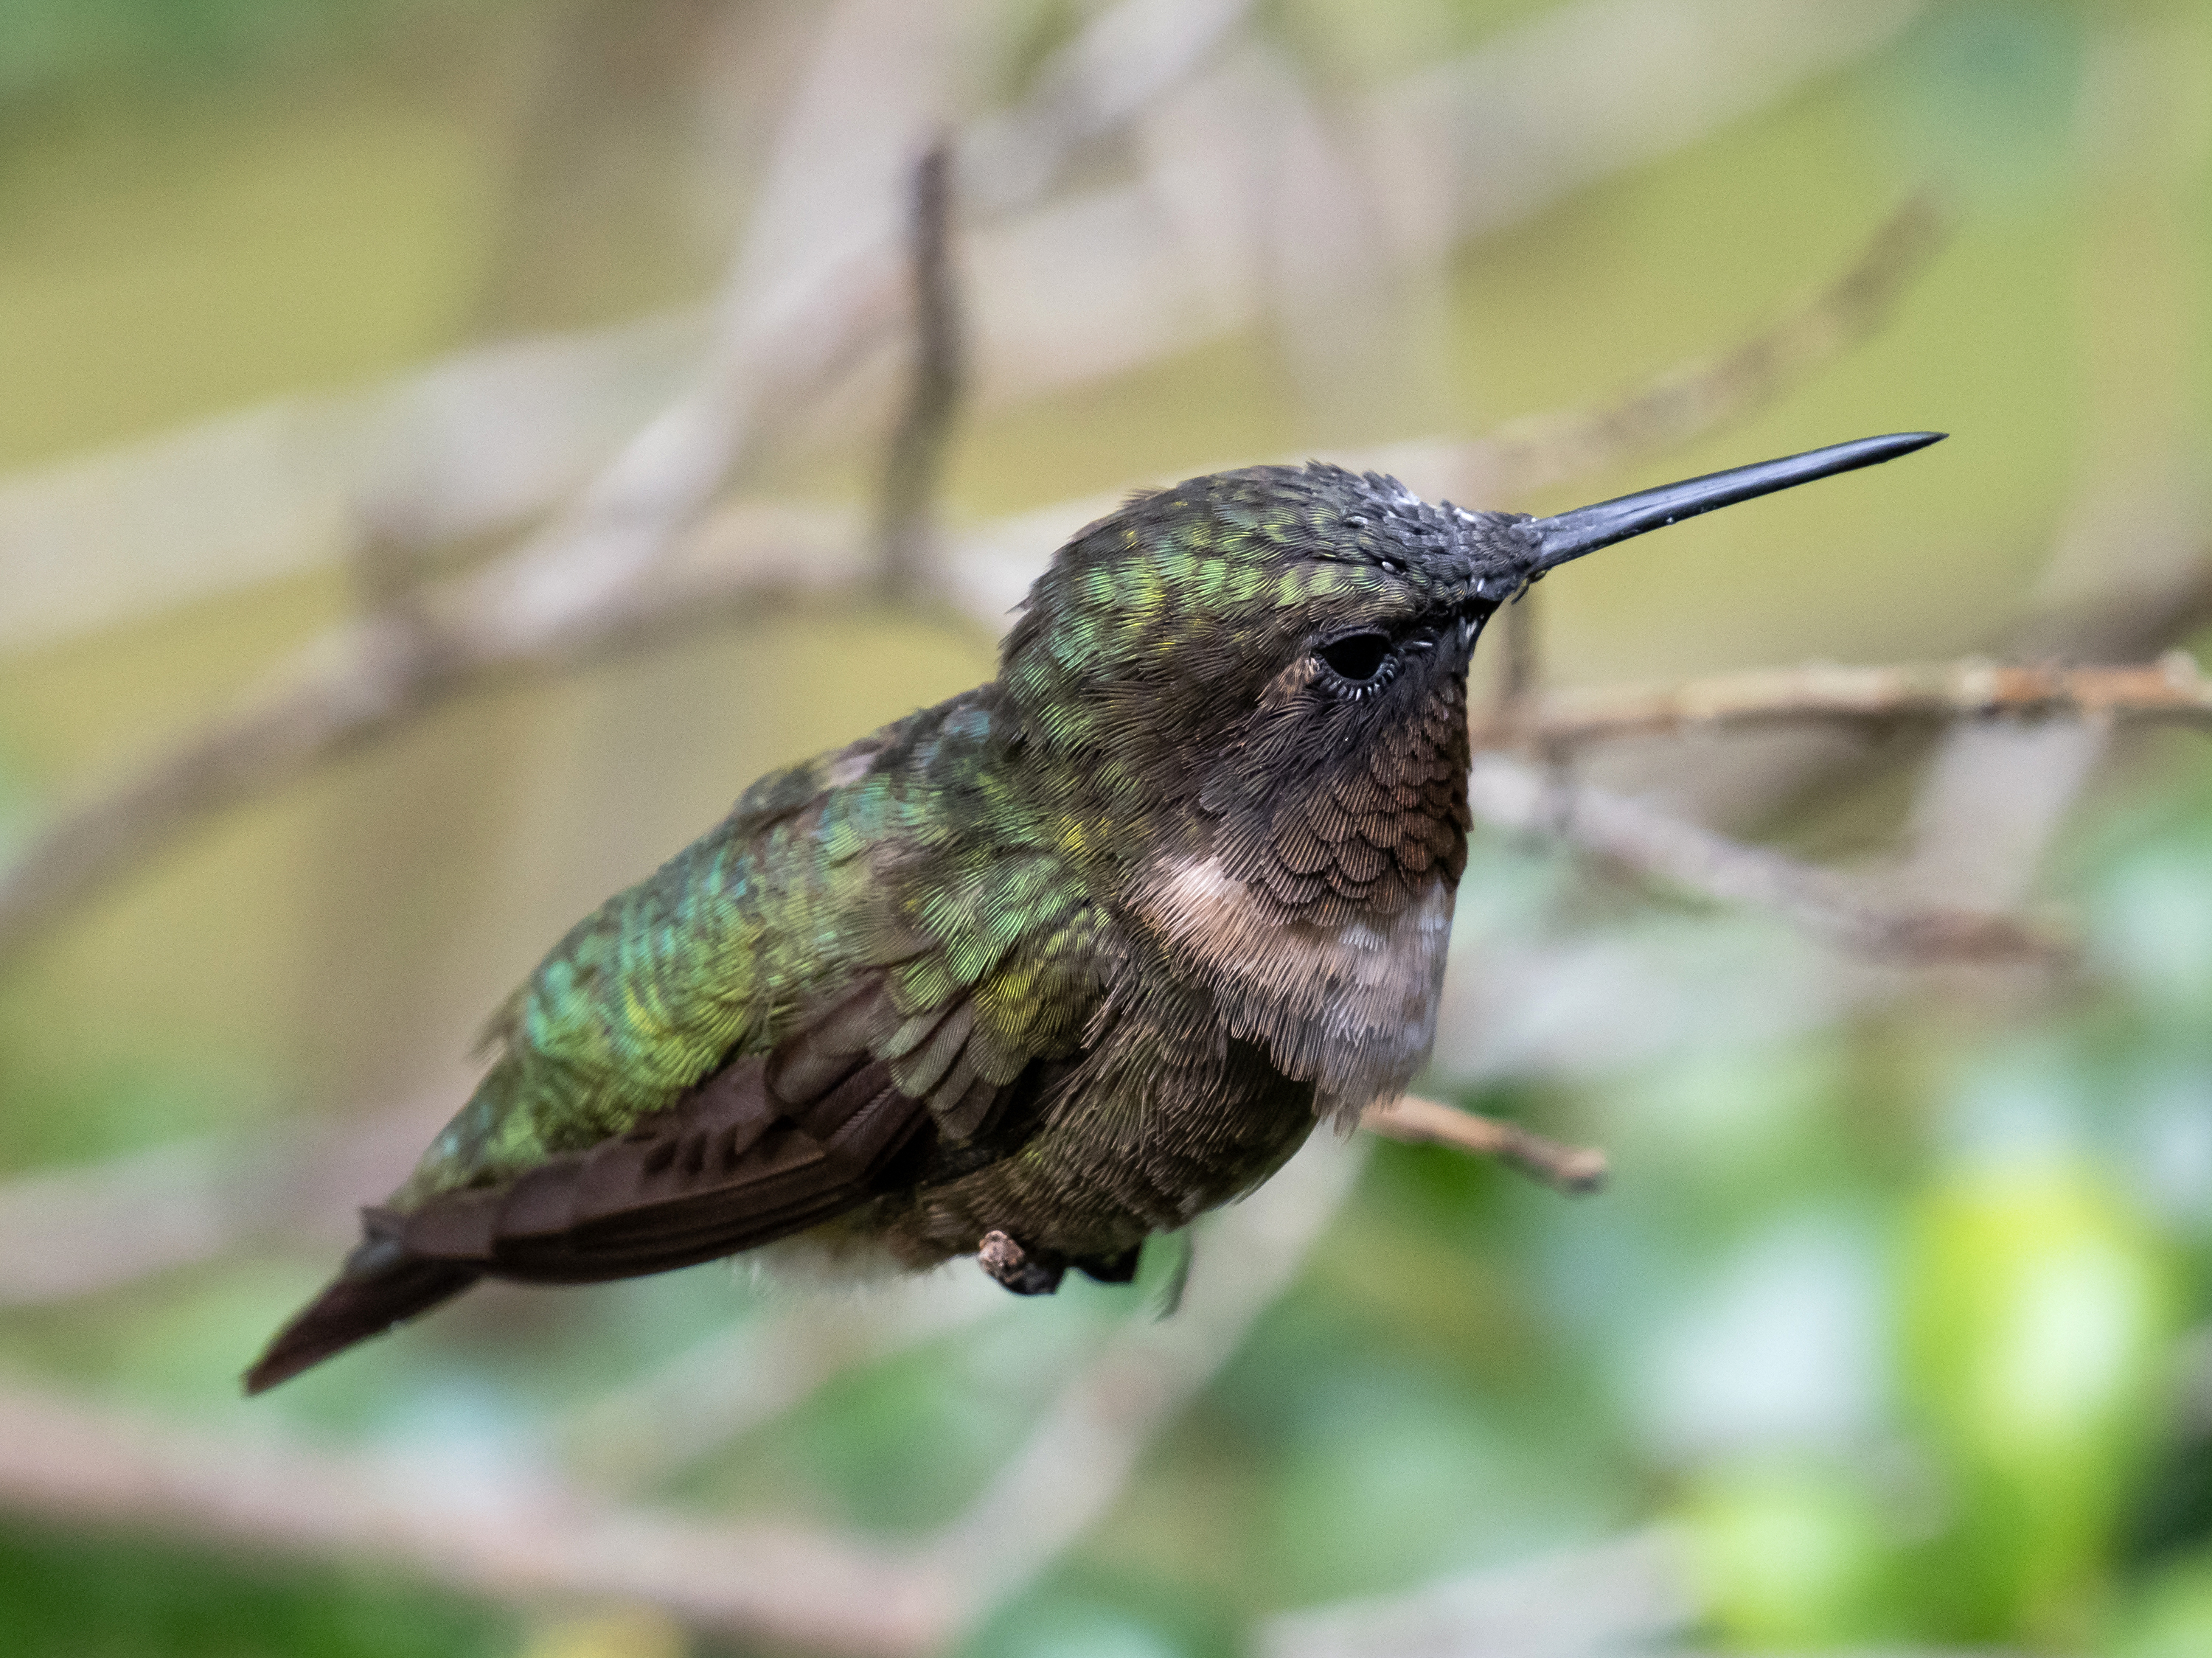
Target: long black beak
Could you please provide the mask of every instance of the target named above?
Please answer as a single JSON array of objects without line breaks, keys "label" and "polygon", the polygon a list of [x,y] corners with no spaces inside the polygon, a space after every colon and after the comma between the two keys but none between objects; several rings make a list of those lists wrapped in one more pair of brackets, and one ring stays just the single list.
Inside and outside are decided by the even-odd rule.
[{"label": "long black beak", "polygon": [[1715,509],[1790,487],[1895,459],[1942,440],[1945,433],[1919,432],[1865,438],[1781,459],[1748,465],[1634,494],[1525,524],[1522,530],[1537,536],[1539,550],[1529,574],[1533,576],[1595,550]]}]

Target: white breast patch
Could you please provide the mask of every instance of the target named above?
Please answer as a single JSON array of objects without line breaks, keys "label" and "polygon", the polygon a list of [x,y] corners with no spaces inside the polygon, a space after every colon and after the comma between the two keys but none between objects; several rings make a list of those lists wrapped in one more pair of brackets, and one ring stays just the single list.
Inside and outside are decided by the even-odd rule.
[{"label": "white breast patch", "polygon": [[1140,890],[1134,908],[1181,964],[1214,993],[1228,1015],[1232,1035],[1263,1042],[1285,1075],[1316,1081],[1322,1113],[1352,1115],[1374,1101],[1396,1096],[1425,1063],[1431,1046],[1456,888],[1439,873],[1414,904],[1382,922],[1355,920],[1330,927],[1283,916],[1270,902],[1224,872],[1218,857],[1164,861]]}]

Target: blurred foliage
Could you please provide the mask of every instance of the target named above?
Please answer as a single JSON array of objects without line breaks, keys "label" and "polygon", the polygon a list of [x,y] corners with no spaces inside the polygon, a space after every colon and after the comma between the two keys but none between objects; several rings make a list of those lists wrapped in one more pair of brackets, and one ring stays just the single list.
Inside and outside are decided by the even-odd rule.
[{"label": "blurred foliage", "polygon": [[418,21],[427,13],[480,10],[504,0],[0,0],[0,100],[65,94],[91,80],[125,75],[147,81],[173,82],[191,77],[270,70],[357,52],[392,28]]},{"label": "blurred foliage", "polygon": [[[1189,1658],[1237,1652],[1256,1618],[1675,1522],[1688,1538],[1717,1644],[1756,1651],[1940,1642],[2152,1658],[2212,1652],[2212,770],[2196,738],[2130,744],[2045,872],[2090,944],[2078,981],[2035,990],[1959,983],[1813,1031],[1748,1030],[1601,1082],[1493,1081],[1462,1102],[1607,1144],[1620,1172],[1606,1197],[1576,1205],[1445,1151],[1382,1145],[1309,1268],[1145,1466],[1107,1524],[974,1637],[975,1658]],[[1759,531],[1723,524],[1546,599],[1554,670],[1583,679],[1820,653],[1875,658],[1977,644],[2023,609],[2098,444],[2125,435],[2169,359],[2192,402],[2150,412],[2185,432],[2206,414],[2205,292],[2177,319],[2136,241],[2112,110],[2082,137],[2118,28],[2179,6],[1952,0],[1877,58],[1685,154],[1590,188],[1453,264],[1440,350],[1460,425],[1589,399],[1745,326],[1930,170],[1961,192],[1968,226],[1897,332],[1679,470],[1904,418],[1954,426],[1948,466],[1899,477],[1905,531],[1838,497],[1778,576]],[[450,712],[404,753],[365,756],[147,874],[0,988],[0,1169],[70,1164],[456,1081],[469,1029],[565,920],[706,823],[750,776],[988,673],[981,641],[919,625],[799,617]],[[0,0],[0,312],[2,461],[21,465],[262,397],[343,384],[448,349],[507,319],[589,314],[574,293],[517,292],[541,261],[501,242],[520,168],[496,111],[513,69],[582,8],[487,0]],[[348,1570],[283,1567],[16,1522],[0,1533],[0,1649],[9,1655],[659,1658],[683,1637],[623,1607],[520,1618]],[[644,1495],[910,1536],[957,1513],[1034,1424],[1059,1376],[1139,1296],[1087,1285],[852,1373]],[[258,1407],[278,1421],[494,1467],[544,1455],[562,1413],[769,1304],[714,1268],[570,1296],[507,1291],[313,1375]],[[331,576],[0,665],[0,839],[64,786],[213,705],[349,600]],[[953,488],[963,513],[1010,511],[1194,460],[1296,449],[1314,428],[1275,342],[1255,334],[975,423]],[[233,1423],[232,1375],[325,1262],[271,1249],[0,1320],[0,1363],[106,1397]],[[1461,910],[1498,932],[1709,943],[1761,962],[1776,929],[1625,897],[1546,849],[1483,845]],[[1540,4],[1398,5],[1389,28],[1314,0],[1282,0],[1267,24],[1322,78],[1402,72]],[[1067,8],[1021,9],[1012,74],[1066,31]],[[2206,270],[2212,222],[2199,195],[2159,222]],[[675,259],[620,295],[680,288]],[[389,853],[356,888],[365,839]]]},{"label": "blurred foliage", "polygon": [[0,1529],[0,1631],[11,1658],[471,1658],[515,1652],[517,1632],[514,1618],[350,1570],[271,1571],[196,1552],[89,1534],[33,1533],[12,1526]]}]

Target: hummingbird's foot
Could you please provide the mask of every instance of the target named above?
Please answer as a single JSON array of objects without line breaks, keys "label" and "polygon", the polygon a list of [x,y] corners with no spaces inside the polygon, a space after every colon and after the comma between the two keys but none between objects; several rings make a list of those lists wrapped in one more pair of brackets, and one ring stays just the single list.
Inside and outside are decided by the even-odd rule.
[{"label": "hummingbird's foot", "polygon": [[1066,1262],[1056,1258],[1030,1254],[1005,1232],[995,1230],[986,1234],[979,1244],[976,1259],[986,1272],[1011,1291],[1021,1295],[1050,1294],[1057,1290],[1066,1270]]},{"label": "hummingbird's foot", "polygon": [[1126,1284],[1133,1281],[1138,1269],[1141,1250],[1140,1246],[1132,1246],[1112,1255],[1091,1255],[1073,1258],[1070,1263],[1095,1281],[1109,1284]]}]

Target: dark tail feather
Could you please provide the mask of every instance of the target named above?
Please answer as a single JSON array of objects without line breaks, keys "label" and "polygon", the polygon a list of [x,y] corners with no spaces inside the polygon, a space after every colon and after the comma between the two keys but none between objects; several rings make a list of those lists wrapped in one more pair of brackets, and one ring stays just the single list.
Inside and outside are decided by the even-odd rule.
[{"label": "dark tail feather", "polygon": [[338,1277],[279,1331],[243,1379],[246,1394],[259,1394],[344,1349],[432,1308],[469,1287],[481,1274],[470,1266],[410,1254],[395,1237],[381,1235],[377,1211],[363,1214],[368,1237],[351,1253]]}]

